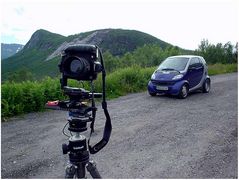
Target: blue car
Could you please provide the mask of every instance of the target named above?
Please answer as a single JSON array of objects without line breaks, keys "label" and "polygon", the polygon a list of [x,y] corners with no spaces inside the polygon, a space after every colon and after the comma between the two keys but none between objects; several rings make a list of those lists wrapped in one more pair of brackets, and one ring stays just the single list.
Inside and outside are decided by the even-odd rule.
[{"label": "blue car", "polygon": [[181,56],[173,56],[169,57],[162,62],[152,75],[150,80],[148,84],[148,91],[151,96],[154,96],[159,93],[162,94],[162,93],[166,94],[175,95],[182,99],[186,98],[188,95],[188,93],[197,90],[202,90],[202,92],[207,93],[210,91],[211,83],[210,77],[208,75],[208,68],[206,62],[203,57],[199,56],[187,55]]}]

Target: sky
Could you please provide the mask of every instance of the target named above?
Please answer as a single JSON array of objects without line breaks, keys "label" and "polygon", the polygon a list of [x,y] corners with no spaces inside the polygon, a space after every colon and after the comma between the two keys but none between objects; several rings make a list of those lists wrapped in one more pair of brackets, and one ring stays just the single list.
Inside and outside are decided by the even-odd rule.
[{"label": "sky", "polygon": [[235,0],[1,0],[1,43],[15,43],[26,44],[34,32],[39,29],[43,29],[66,36],[79,33],[98,29],[115,28],[138,30],[152,35],[171,44],[176,45],[182,48],[193,50],[197,48],[200,43],[203,39],[208,39],[211,44],[221,43],[225,44],[229,41],[234,44],[238,42],[239,16],[239,1]]}]

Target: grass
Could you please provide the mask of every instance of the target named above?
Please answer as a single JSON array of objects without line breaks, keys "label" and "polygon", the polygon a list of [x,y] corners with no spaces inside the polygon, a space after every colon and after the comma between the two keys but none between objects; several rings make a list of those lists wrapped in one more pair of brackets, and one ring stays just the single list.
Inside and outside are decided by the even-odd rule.
[{"label": "grass", "polygon": [[209,75],[214,75],[227,73],[236,72],[238,71],[238,65],[236,64],[222,64],[216,63],[218,64],[209,65],[208,70],[209,68]]},{"label": "grass", "polygon": [[[31,112],[43,111],[45,103],[49,100],[65,99],[66,98],[63,94],[60,88],[59,78],[51,78],[47,77],[41,81],[27,81],[20,83],[7,82],[1,85],[1,90],[2,94],[1,107],[1,111],[2,121],[7,120],[6,117],[9,117]],[[130,93],[141,92],[146,90],[148,82],[152,74],[156,67],[143,68],[139,66],[126,67],[128,68],[119,69],[112,73],[107,75],[106,80],[106,90],[107,98],[110,99],[118,97]],[[209,75],[213,75],[226,73],[237,72],[237,64],[215,64],[213,65],[209,65]],[[101,92],[101,79],[99,74],[98,78],[95,82],[95,88],[96,92]],[[69,84],[75,87],[79,86],[79,83],[75,81],[70,81]],[[84,88],[89,90],[89,85],[85,82]]]}]

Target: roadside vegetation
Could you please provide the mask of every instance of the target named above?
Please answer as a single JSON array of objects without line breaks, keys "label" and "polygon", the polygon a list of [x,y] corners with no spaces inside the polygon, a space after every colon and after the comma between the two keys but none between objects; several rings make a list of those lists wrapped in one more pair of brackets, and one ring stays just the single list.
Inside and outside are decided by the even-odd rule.
[{"label": "roadside vegetation", "polygon": [[[106,70],[107,70],[106,84],[107,98],[115,98],[130,93],[144,91],[146,90],[147,84],[154,70],[155,70],[162,60],[169,56],[182,54],[181,50],[176,47],[167,48],[163,51],[158,45],[147,45],[142,47],[141,47],[131,53],[127,53],[120,57],[113,56],[108,52],[104,53]],[[2,121],[6,121],[6,117],[9,117],[25,113],[43,111],[45,103],[49,100],[66,99],[60,88],[59,77],[53,78],[47,77],[41,80],[35,81],[32,74],[27,72],[27,70],[23,70],[18,72],[7,81],[2,84],[1,89],[2,94],[1,105],[1,111]],[[229,43],[225,45],[211,45],[206,41],[202,41],[201,44],[194,54],[203,55],[209,64],[209,74],[211,75],[234,72],[237,72],[237,44],[235,47]],[[101,80],[100,73],[98,78],[95,82],[95,86],[96,92],[101,92]],[[71,80],[70,85],[78,87],[83,84]],[[89,89],[89,85],[84,82],[84,88]],[[217,57],[213,52],[218,53]]]}]

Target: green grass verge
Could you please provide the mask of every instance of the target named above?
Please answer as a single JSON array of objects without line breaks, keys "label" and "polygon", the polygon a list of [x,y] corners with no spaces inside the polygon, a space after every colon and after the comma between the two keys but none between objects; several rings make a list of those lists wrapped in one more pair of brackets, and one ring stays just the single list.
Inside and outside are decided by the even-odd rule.
[{"label": "green grass verge", "polygon": [[216,63],[218,64],[209,65],[208,69],[209,69],[208,71],[209,75],[214,75],[227,73],[236,72],[238,71],[238,65],[236,64],[220,64]]},{"label": "green grass verge", "polygon": [[[16,83],[8,82],[4,83],[1,88],[2,94],[1,107],[1,111],[2,121],[7,119],[4,117],[9,117],[31,112],[43,111],[45,103],[49,100],[65,99],[66,98],[63,94],[60,88],[60,85],[58,77],[53,79],[48,77],[41,81],[33,81],[35,82],[28,81],[20,83]],[[107,98],[110,99],[114,98],[131,93],[145,91],[147,87],[147,84],[152,74],[156,67],[143,68],[139,66],[132,66],[124,69],[120,69],[106,76],[106,90]],[[237,64],[217,64],[213,65],[209,65],[209,75],[212,75],[225,73],[236,72],[237,70]],[[95,88],[97,92],[101,92],[101,79],[99,74],[98,78],[95,82]],[[79,83],[75,81],[70,81],[70,86],[79,86]],[[85,83],[84,88],[89,89],[89,85]]]}]

